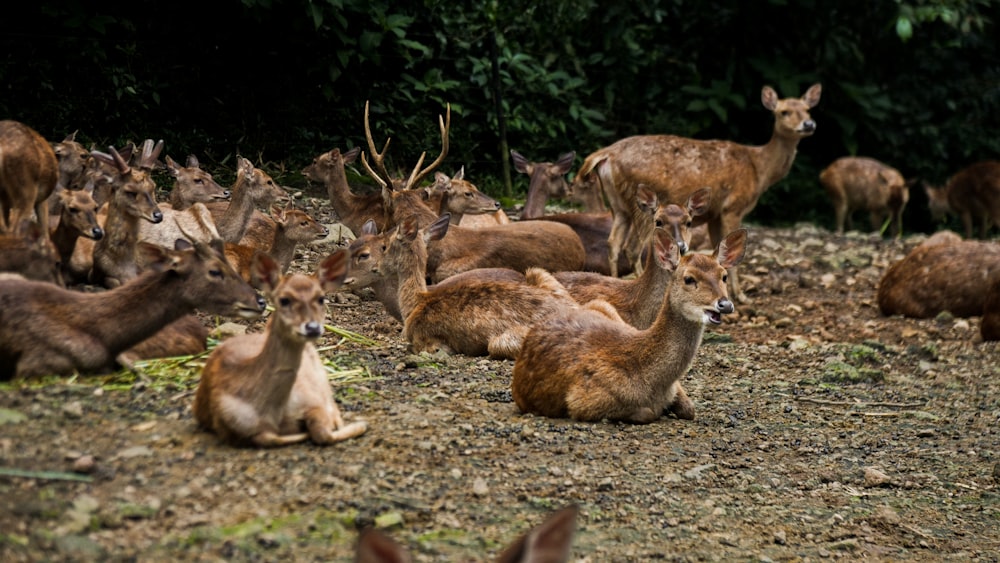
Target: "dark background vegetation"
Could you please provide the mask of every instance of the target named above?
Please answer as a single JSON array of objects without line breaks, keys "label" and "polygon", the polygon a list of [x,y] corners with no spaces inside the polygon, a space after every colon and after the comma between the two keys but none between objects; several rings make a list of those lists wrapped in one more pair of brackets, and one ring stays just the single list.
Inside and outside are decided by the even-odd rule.
[{"label": "dark background vegetation", "polygon": [[[749,219],[768,225],[812,220],[831,227],[831,212],[815,177],[832,159],[849,154],[872,156],[897,167],[906,175],[939,184],[963,165],[1000,155],[1000,51],[997,40],[998,0],[691,1],[500,0],[396,2],[385,0],[271,0],[101,3],[72,1],[19,3],[21,15],[0,20],[0,117],[25,121],[53,141],[79,129],[78,139],[100,148],[149,137],[166,140],[167,152],[177,160],[192,152],[223,180],[234,168],[234,155],[245,155],[289,185],[305,185],[296,172],[322,151],[365,144],[362,117],[365,100],[371,100],[376,140],[392,136],[391,168],[408,169],[424,149],[434,156],[439,146],[436,118],[450,102],[452,109],[451,151],[442,171],[452,173],[464,164],[467,176],[493,196],[524,194],[525,180],[513,172],[513,192],[503,179],[509,172],[501,141],[501,114],[508,145],[535,160],[552,160],[560,153],[575,149],[578,163],[590,152],[629,134],[669,133],[760,144],[768,139],[773,121],[759,103],[761,86],[771,84],[783,96],[799,96],[813,82],[823,82],[822,100],[813,113],[819,132],[801,144],[793,172],[767,193]],[[913,190],[906,221],[908,231],[933,229],[922,190]]]}]

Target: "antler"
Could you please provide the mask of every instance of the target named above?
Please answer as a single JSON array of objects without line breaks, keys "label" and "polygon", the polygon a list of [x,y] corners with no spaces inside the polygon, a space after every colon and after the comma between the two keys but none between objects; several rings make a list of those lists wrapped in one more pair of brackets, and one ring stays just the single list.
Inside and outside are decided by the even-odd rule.
[{"label": "antler", "polygon": [[157,160],[164,147],[164,142],[161,138],[154,146],[154,141],[151,139],[146,139],[143,144],[141,155],[136,165],[140,168],[151,170],[155,168],[157,164]]},{"label": "antler", "polygon": [[425,153],[422,153],[421,157],[406,183],[405,188],[412,188],[417,186],[425,177],[436,169],[444,160],[447,155],[449,146],[450,116],[450,103],[446,105],[446,119],[439,115],[439,125],[441,133],[442,143],[442,148],[438,157],[426,168],[417,173],[423,161]]},{"label": "antler", "polygon": [[387,138],[381,153],[376,150],[370,127],[369,116],[369,101],[366,101],[365,107],[364,120],[366,139],[373,159],[378,169],[379,174],[376,174],[368,164],[364,154],[362,154],[362,162],[366,170],[383,188],[392,189],[393,183],[390,175],[385,167],[384,160],[385,155],[392,138]]}]

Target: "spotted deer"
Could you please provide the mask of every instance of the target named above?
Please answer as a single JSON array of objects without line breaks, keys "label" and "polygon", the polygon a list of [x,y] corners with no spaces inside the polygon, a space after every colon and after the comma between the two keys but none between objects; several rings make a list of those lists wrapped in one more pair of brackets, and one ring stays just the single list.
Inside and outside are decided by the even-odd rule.
[{"label": "spotted deer", "polygon": [[843,235],[845,227],[851,228],[851,213],[856,210],[864,210],[869,212],[872,231],[879,231],[884,221],[888,216],[892,236],[899,238],[902,232],[902,214],[909,197],[909,186],[899,171],[875,159],[866,157],[842,157],[832,163],[819,174],[819,181],[829,196],[835,212],[836,234]]}]

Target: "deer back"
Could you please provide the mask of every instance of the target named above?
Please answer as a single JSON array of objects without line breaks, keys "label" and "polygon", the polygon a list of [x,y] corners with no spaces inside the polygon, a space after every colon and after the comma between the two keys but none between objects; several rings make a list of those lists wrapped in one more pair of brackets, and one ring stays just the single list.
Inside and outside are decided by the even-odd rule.
[{"label": "deer back", "polygon": [[0,124],[0,234],[11,232],[19,228],[22,220],[31,219],[33,212],[42,229],[43,236],[48,237],[48,206],[44,203],[57,186],[59,172],[57,158],[50,144],[38,133],[26,124],[10,120],[2,120]]}]

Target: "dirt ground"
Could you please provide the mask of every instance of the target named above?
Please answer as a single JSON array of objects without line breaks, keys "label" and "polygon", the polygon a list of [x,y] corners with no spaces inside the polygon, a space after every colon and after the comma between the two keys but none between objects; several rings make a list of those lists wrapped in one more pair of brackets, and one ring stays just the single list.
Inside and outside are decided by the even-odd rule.
[{"label": "dirt ground", "polygon": [[[137,376],[127,373],[0,386],[0,547],[0,560],[350,561],[359,527],[380,525],[420,561],[486,560],[554,510],[573,503],[581,507],[571,560],[593,562],[645,561],[1000,560],[1000,348],[978,340],[978,318],[915,320],[880,316],[874,292],[883,269],[924,238],[920,235],[895,242],[855,233],[840,238],[810,225],[784,229],[751,227],[749,255],[740,272],[751,299],[719,327],[710,329],[684,384],[697,409],[694,422],[664,418],[652,424],[582,423],[521,415],[510,398],[512,362],[466,357],[409,356],[397,323],[367,294],[343,297],[330,307],[330,324],[370,338],[368,343],[329,334],[320,342],[335,371],[334,392],[347,418],[368,420],[370,430],[360,438],[328,447],[298,445],[269,451],[231,448],[197,429],[190,413],[199,360]],[[295,268],[309,268],[332,247],[306,250]],[[330,220],[329,208],[314,200],[319,217]]]}]

